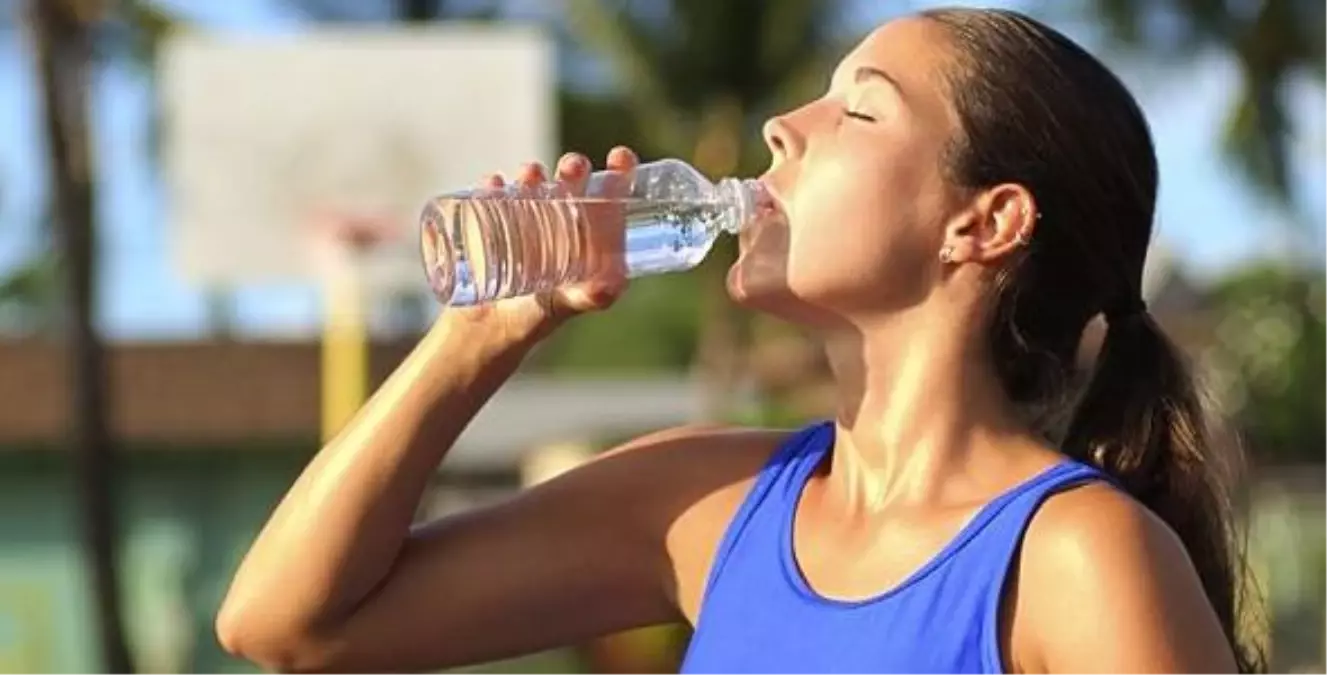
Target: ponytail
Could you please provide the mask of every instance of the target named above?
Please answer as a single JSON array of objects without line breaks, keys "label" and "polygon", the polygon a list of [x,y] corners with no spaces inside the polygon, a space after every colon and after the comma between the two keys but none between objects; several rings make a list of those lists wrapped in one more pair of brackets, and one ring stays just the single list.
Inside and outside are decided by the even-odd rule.
[{"label": "ponytail", "polygon": [[1142,305],[1108,317],[1106,333],[1092,378],[1070,422],[1063,448],[1068,455],[1102,468],[1127,491],[1166,522],[1180,537],[1233,649],[1241,672],[1263,671],[1266,666],[1260,648],[1240,640],[1239,620],[1246,584],[1243,548],[1238,545],[1230,490],[1235,474],[1234,458],[1214,452],[1202,404],[1185,360]]},{"label": "ponytail", "polygon": [[[1146,117],[1128,89],[1107,67],[1067,36],[1021,13],[1004,10],[941,9],[922,14],[945,29],[953,57],[944,82],[960,126],[941,159],[951,184],[977,193],[1004,184],[1020,184],[1029,194],[1030,236],[1018,237],[1025,248],[994,274],[992,314],[987,345],[1004,390],[1042,434],[1057,439],[1065,453],[1102,469],[1179,534],[1244,672],[1265,667],[1259,648],[1242,644],[1239,617],[1246,582],[1243,550],[1237,543],[1230,491],[1234,467],[1211,444],[1200,401],[1184,361],[1141,304],[1140,292],[1155,215],[1160,170]],[[1087,320],[1105,308],[1108,327],[1095,372],[1075,407],[1077,355]]]}]

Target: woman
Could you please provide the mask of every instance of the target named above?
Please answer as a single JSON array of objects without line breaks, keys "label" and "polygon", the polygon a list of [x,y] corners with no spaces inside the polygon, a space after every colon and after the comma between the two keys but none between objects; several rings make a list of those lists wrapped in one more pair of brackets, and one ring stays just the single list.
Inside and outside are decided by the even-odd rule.
[{"label": "woman", "polygon": [[[786,217],[755,224],[727,283],[735,301],[806,326],[823,337],[839,391],[835,419],[795,431],[701,427],[672,429],[645,436],[513,499],[411,530],[412,516],[429,476],[470,419],[540,340],[576,314],[608,307],[625,285],[611,274],[549,294],[445,313],[345,431],[312,460],[244,559],[217,621],[224,647],[274,670],[379,670],[453,667],[578,642],[613,631],[682,619],[697,626],[684,668],[690,671],[1227,671],[1260,665],[1236,634],[1241,576],[1226,501],[1187,372],[1139,299],[1157,185],[1156,161],[1145,120],[1127,91],[1105,68],[1063,36],[1014,12],[954,10],[928,12],[878,28],[841,62],[825,95],[766,124],[773,162],[763,180]],[[1086,324],[1100,314],[1108,325],[1098,366],[1080,400],[1069,401],[1075,354]],[[591,169],[585,158],[569,154],[555,176],[576,191]],[[608,156],[608,167],[629,174],[636,159],[621,148]],[[531,164],[520,173],[521,183],[541,183],[543,170]]]}]

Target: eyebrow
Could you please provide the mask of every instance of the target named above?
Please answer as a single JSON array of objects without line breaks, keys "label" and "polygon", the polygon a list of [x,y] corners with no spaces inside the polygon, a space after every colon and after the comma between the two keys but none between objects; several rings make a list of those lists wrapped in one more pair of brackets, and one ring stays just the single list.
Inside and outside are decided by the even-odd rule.
[{"label": "eyebrow", "polygon": [[878,68],[870,66],[858,66],[854,72],[854,82],[859,84],[866,81],[877,80],[882,80],[891,86],[901,94],[902,90],[899,84],[894,78],[884,71]]}]

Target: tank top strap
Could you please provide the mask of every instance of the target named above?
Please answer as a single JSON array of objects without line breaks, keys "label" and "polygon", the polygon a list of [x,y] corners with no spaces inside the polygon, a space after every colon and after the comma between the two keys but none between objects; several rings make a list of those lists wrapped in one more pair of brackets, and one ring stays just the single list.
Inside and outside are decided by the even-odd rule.
[{"label": "tank top strap", "polygon": [[967,529],[971,530],[974,536],[993,536],[1004,539],[1001,535],[1023,530],[1045,499],[1061,491],[1092,481],[1109,481],[1108,477],[1098,469],[1082,462],[1065,458],[1000,494],[981,509]]},{"label": "tank top strap", "polygon": [[[969,541],[963,542],[962,550],[950,563],[955,567],[949,571],[958,578],[987,580],[979,602],[980,621],[986,634],[993,637],[999,634],[1000,609],[1007,581],[1022,545],[1026,530],[1039,509],[1050,497],[1069,489],[1093,482],[1114,483],[1108,475],[1095,467],[1072,459],[1066,459],[1001,495],[984,507],[965,530]],[[990,669],[1003,669],[998,639],[983,640],[982,658]]]},{"label": "tank top strap", "polygon": [[1022,535],[1033,517],[1045,500],[1058,493],[1089,482],[1104,482],[1114,484],[1109,476],[1096,467],[1071,459],[1064,459],[1059,462],[1001,494],[981,509],[966,529],[973,539],[983,539],[982,546],[988,546],[990,541],[1006,542],[1011,549],[1021,544]]},{"label": "tank top strap", "polygon": [[785,513],[787,500],[796,498],[806,474],[815,468],[832,446],[833,421],[824,420],[809,424],[792,432],[763,465],[747,495],[731,519],[717,549],[708,575],[705,594],[707,598],[715,588],[721,584],[724,571],[735,557],[742,557],[744,553],[754,559],[741,564],[775,560],[777,548],[767,548],[771,544],[777,547],[777,541],[765,541],[778,531],[778,525]]},{"label": "tank top strap", "polygon": [[1023,541],[1023,536],[1039,508],[1057,493],[1088,483],[1111,483],[1111,479],[1099,469],[1072,459],[1065,459],[1001,494],[986,504],[963,530],[953,545],[962,549],[960,564],[964,573],[975,572],[982,566],[992,566],[982,572],[994,572],[993,578],[1004,578]]}]

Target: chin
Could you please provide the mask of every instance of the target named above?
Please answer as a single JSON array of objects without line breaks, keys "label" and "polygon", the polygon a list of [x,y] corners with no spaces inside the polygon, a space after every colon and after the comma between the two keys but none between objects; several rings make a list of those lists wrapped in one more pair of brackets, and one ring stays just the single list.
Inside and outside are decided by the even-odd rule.
[{"label": "chin", "polygon": [[795,324],[815,328],[828,327],[840,323],[835,314],[800,296],[790,288],[786,276],[769,269],[762,270],[746,264],[740,259],[729,269],[726,279],[726,289],[729,296],[738,306],[782,319]]},{"label": "chin", "polygon": [[744,307],[764,311],[768,308],[780,304],[779,299],[790,299],[792,295],[782,274],[774,274],[772,270],[761,270],[745,256],[741,256],[728,270],[725,282],[727,292],[730,298],[737,304]]}]

